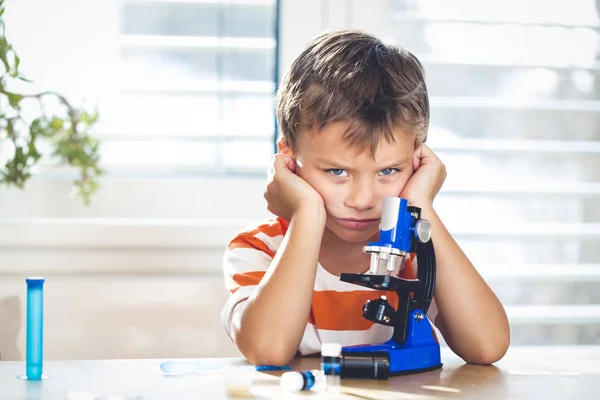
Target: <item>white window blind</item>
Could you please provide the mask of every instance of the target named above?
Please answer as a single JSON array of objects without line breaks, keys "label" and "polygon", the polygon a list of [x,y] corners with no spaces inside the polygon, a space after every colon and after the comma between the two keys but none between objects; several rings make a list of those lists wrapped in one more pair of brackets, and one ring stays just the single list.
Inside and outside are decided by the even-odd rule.
[{"label": "white window blind", "polygon": [[164,172],[178,174],[212,172],[263,173],[273,151],[274,115],[271,107],[274,89],[276,41],[275,33],[276,5],[274,0],[223,0],[219,1],[123,0],[120,12],[119,56],[122,80],[120,87],[118,111],[111,124],[113,131],[103,135],[103,163],[112,171],[140,171],[156,175]]},{"label": "white window blind", "polygon": [[445,187],[437,201],[437,207],[464,249],[503,302],[512,322],[512,344],[600,344],[600,116],[599,11],[594,1],[526,1],[508,0],[485,2],[470,0],[394,0],[390,2],[392,36],[402,45],[415,53],[424,64],[432,108],[429,144],[446,163],[449,173]]},{"label": "white window blind", "polygon": [[[96,130],[101,143],[101,164],[110,176],[163,177],[224,174],[263,175],[273,152],[275,124],[272,99],[275,88],[277,41],[277,0],[57,0],[56,7],[39,0],[12,0],[7,3],[7,34],[22,58],[22,72],[35,81],[30,91],[53,89],[65,94],[75,104],[98,109],[100,117]],[[57,171],[50,160],[40,172],[47,175]],[[29,34],[34,27],[45,36],[35,38]],[[30,14],[32,8],[39,9],[39,13]]]}]

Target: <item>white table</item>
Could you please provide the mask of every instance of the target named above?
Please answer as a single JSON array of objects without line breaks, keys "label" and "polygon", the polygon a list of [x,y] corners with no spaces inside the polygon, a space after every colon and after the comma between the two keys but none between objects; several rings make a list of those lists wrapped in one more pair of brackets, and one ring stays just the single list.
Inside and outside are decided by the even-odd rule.
[{"label": "white table", "polygon": [[[468,365],[445,349],[442,354],[443,369],[417,374],[395,377],[383,381],[367,380],[343,380],[344,395],[337,398],[355,399],[442,399],[446,398],[471,399],[552,399],[571,400],[600,399],[600,346],[588,347],[557,347],[511,348],[506,357],[494,366],[482,366]],[[44,372],[52,377],[47,381],[23,381],[15,378],[25,372],[25,362],[0,362],[0,400],[39,399],[49,400],[62,399],[86,399],[85,394],[135,396],[141,399],[226,399],[225,374],[221,373],[181,377],[164,377],[159,367],[162,360],[117,360],[91,361],[49,361],[45,363]],[[252,388],[258,398],[314,398],[335,398],[324,394],[307,393],[287,395],[280,391],[277,378],[282,372],[256,373],[257,385]],[[247,365],[244,359],[202,359],[196,360],[211,366],[236,366]],[[292,364],[295,370],[318,368],[320,360],[316,358],[297,358]]]}]

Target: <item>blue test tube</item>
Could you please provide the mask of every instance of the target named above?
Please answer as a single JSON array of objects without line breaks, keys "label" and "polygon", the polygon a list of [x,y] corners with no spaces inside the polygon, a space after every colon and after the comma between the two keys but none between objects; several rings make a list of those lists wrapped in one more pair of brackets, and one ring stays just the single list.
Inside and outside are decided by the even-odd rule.
[{"label": "blue test tube", "polygon": [[27,287],[27,307],[26,346],[26,374],[23,378],[29,380],[40,380],[46,377],[42,376],[43,364],[43,292],[44,278],[40,277],[31,277],[26,279]]}]

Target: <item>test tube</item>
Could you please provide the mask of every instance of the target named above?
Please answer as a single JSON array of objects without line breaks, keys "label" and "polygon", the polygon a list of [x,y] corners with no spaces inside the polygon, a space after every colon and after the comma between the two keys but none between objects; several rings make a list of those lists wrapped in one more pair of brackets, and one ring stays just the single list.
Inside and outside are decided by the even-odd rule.
[{"label": "test tube", "polygon": [[26,375],[22,376],[21,379],[34,380],[39,380],[47,378],[43,373],[43,292],[44,278],[40,277],[30,277],[26,279],[27,287],[26,348]]}]

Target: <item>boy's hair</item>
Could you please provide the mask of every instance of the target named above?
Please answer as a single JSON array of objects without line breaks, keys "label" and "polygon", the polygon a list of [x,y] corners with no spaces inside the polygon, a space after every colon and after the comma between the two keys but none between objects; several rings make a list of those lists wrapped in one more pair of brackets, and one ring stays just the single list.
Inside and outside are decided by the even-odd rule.
[{"label": "boy's hair", "polygon": [[374,153],[382,136],[390,143],[395,141],[394,133],[397,128],[414,136],[417,145],[425,141],[429,122],[429,103],[422,65],[415,56],[400,47],[385,43],[373,36],[357,30],[341,30],[322,34],[313,39],[299,56],[295,59],[283,80],[276,96],[276,109],[283,142],[294,151],[299,133],[306,129],[321,128],[327,123],[339,121],[349,121],[350,125],[344,137],[350,145],[362,150],[369,148]]}]

